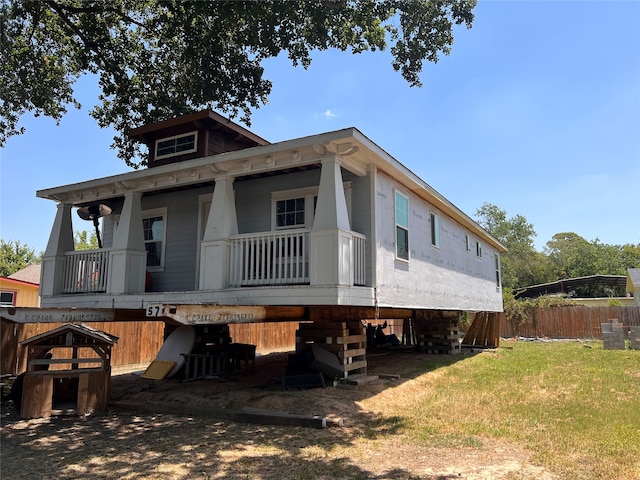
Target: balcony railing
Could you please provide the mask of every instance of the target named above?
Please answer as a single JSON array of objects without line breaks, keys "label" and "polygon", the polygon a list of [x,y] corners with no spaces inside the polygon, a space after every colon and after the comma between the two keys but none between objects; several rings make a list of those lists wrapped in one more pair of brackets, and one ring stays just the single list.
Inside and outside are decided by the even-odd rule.
[{"label": "balcony railing", "polygon": [[63,293],[91,293],[106,292],[107,287],[109,256],[109,250],[91,250],[87,251],[80,251],[66,252],[63,273],[63,284],[62,289]]},{"label": "balcony railing", "polygon": [[234,236],[230,240],[230,260],[229,283],[231,287],[262,285],[295,284],[309,284],[309,230],[296,230],[283,232],[272,232],[257,234],[246,234]]},{"label": "balcony railing", "polygon": [[[230,240],[230,265],[229,286],[234,287],[263,285],[296,284],[310,284],[309,263],[310,242],[309,240],[310,230],[296,230],[295,231],[265,232],[258,234],[246,234],[234,236]],[[366,258],[365,254],[366,236],[353,232],[352,264],[354,276],[354,285],[363,286],[366,281]]]},{"label": "balcony railing", "polygon": [[[297,285],[310,283],[309,257],[310,251],[310,230],[290,230],[287,231],[237,235],[230,239],[229,286],[234,287],[269,285]],[[71,251],[65,254],[62,293],[103,293],[107,291],[108,282],[109,250]],[[366,282],[366,236],[353,232],[351,259],[354,285],[363,286]]]},{"label": "balcony railing", "polygon": [[360,233],[353,232],[353,246],[352,257],[354,277],[354,285],[359,286],[364,286],[366,281],[366,258],[365,253],[366,241],[366,237]]}]

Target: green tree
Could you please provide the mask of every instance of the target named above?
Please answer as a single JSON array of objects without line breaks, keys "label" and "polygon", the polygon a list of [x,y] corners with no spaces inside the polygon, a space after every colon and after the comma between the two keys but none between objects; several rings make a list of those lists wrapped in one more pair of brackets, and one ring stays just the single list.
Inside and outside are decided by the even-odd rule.
[{"label": "green tree", "polygon": [[621,247],[620,253],[625,270],[629,268],[640,268],[640,243],[638,244],[626,244]]},{"label": "green tree", "polygon": [[0,238],[0,276],[8,276],[30,265],[40,263],[42,255],[37,255],[34,249],[27,246],[18,241],[9,240],[8,242]]},{"label": "green tree", "polygon": [[90,233],[85,230],[75,232],[74,239],[75,249],[76,251],[87,250],[93,250],[99,248],[97,236],[94,232]]},{"label": "green tree", "polygon": [[100,103],[89,112],[101,127],[113,126],[117,132],[113,145],[126,163],[137,168],[136,156],[142,158],[137,146],[125,134],[131,128],[207,108],[214,109],[232,117],[242,114],[241,120],[249,124],[251,110],[266,104],[272,85],[263,75],[263,61],[284,52],[295,66],[309,67],[313,51],[332,49],[356,53],[381,50],[391,44],[392,66],[413,86],[421,86],[419,75],[425,61],[437,62],[440,54],[449,54],[453,41],[454,24],[471,27],[476,0],[319,0],[297,1],[202,1],[118,0],[103,1],[73,0],[0,0],[0,148],[9,136],[24,132],[17,122],[26,111],[60,120],[69,105],[80,107],[73,93],[73,83],[84,73],[98,74],[101,91]]},{"label": "green tree", "polygon": [[545,252],[552,262],[554,272],[556,279],[560,279],[580,277],[598,274],[597,263],[597,249],[595,245],[589,242],[579,235],[572,232],[562,232],[554,235],[551,240],[546,243]]},{"label": "green tree", "polygon": [[508,252],[504,253],[501,258],[502,270],[502,283],[505,288],[518,288],[548,281],[550,276],[548,263],[546,257],[535,250],[533,241],[536,235],[533,225],[528,222],[524,216],[519,214],[507,219],[507,212],[492,204],[486,202],[475,212],[478,223],[488,232],[508,248]]}]

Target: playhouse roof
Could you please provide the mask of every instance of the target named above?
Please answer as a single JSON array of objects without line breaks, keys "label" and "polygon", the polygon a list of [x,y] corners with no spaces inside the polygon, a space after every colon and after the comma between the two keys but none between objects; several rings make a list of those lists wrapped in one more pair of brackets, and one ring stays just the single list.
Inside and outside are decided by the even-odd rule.
[{"label": "playhouse roof", "polygon": [[[118,337],[102,331],[93,328],[81,323],[77,324],[68,324],[32,337],[21,342],[22,345],[28,345],[45,342],[47,340],[55,338],[67,333],[77,334],[85,337],[85,339],[91,339],[98,343],[103,344],[113,345],[118,342]],[[56,346],[67,346],[67,344],[56,344]]]}]

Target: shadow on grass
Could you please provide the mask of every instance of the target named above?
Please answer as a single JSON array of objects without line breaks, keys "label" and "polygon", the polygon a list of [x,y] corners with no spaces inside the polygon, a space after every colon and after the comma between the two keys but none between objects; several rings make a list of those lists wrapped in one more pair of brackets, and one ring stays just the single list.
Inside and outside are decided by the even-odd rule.
[{"label": "shadow on grass", "polygon": [[[368,356],[370,375],[383,373],[400,375],[400,379],[380,381],[364,386],[350,386],[301,392],[277,392],[260,385],[258,377],[239,378],[234,381],[213,386],[204,382],[181,383],[177,381],[153,385],[143,383],[151,400],[155,395],[171,398],[172,389],[196,395],[201,394],[213,397],[233,388],[236,397],[261,398],[273,394],[293,404],[300,404],[300,412],[304,412],[305,400],[311,395],[328,397],[327,403],[350,404],[355,417],[350,419],[351,428],[312,429],[302,427],[244,424],[211,415],[182,416],[162,413],[161,402],[154,406],[152,400],[145,406],[149,411],[137,414],[112,409],[108,414],[86,418],[62,417],[24,421],[5,404],[3,408],[1,461],[3,478],[72,479],[84,478],[121,479],[211,479],[215,478],[292,479],[340,478],[359,479],[445,479],[458,476],[423,476],[397,465],[373,468],[366,452],[355,451],[360,439],[373,440],[397,434],[405,427],[405,420],[394,412],[383,416],[364,411],[357,406],[359,401],[431,371],[465,360],[470,356],[425,355],[421,353],[380,350]],[[123,378],[113,377],[112,387],[117,391]],[[119,395],[127,399],[121,388]],[[137,381],[128,376],[128,381]]]}]

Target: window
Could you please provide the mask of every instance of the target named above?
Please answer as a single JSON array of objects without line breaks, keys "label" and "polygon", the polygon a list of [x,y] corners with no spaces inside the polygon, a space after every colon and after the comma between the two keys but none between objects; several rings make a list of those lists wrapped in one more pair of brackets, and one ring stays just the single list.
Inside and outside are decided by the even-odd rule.
[{"label": "window", "polygon": [[161,139],[156,141],[156,148],[155,157],[156,159],[165,158],[178,155],[195,152],[197,149],[197,132],[194,132],[186,134]]},{"label": "window", "polygon": [[[164,268],[166,228],[167,207],[150,210],[144,210],[142,213],[143,233],[146,253],[147,253],[147,266],[149,271],[160,271]],[[120,214],[114,216],[114,226],[117,230],[120,220]]]},{"label": "window", "polygon": [[436,247],[440,247],[440,219],[439,215],[432,213],[430,215],[431,239],[431,244]]},{"label": "window", "polygon": [[145,245],[145,249],[147,253],[147,267],[151,267],[150,270],[159,270],[164,267],[165,247],[166,221],[166,209],[158,209],[143,212],[143,229]]},{"label": "window", "polygon": [[408,198],[396,191],[395,196],[395,212],[396,234],[396,258],[404,260],[409,260],[408,220]]},{"label": "window", "polygon": [[306,201],[305,197],[300,197],[289,199],[276,201],[276,229],[296,227],[303,227],[306,225],[305,208]]},{"label": "window", "polygon": [[498,290],[501,286],[501,275],[500,260],[500,256],[496,252],[495,257],[495,262],[496,282],[496,286]]},{"label": "window", "polygon": [[295,228],[311,228],[313,224],[316,209],[318,194],[318,187],[305,187],[303,188],[293,189],[284,191],[272,192],[271,196],[272,204],[272,230],[281,230]]},{"label": "window", "polygon": [[469,235],[465,235],[466,251],[467,253],[471,252],[471,241]]},{"label": "window", "polygon": [[476,242],[476,254],[477,258],[482,258],[482,245],[480,242]]},{"label": "window", "polygon": [[0,294],[0,306],[15,306],[15,302],[16,292],[10,291],[1,291]]}]

